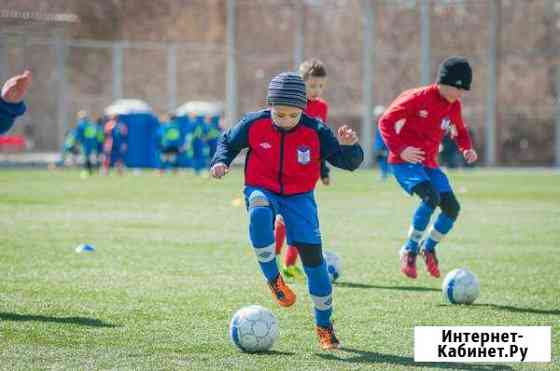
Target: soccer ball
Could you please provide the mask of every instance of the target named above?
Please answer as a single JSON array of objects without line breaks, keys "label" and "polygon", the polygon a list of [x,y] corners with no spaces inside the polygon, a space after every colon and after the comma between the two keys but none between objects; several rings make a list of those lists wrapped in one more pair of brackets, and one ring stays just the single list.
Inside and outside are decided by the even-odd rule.
[{"label": "soccer ball", "polygon": [[240,309],[235,313],[231,321],[229,331],[231,340],[241,351],[248,352],[260,352],[270,350],[278,336],[278,323],[276,318],[270,310],[258,305],[252,305]]},{"label": "soccer ball", "polygon": [[443,294],[447,301],[453,304],[471,304],[478,298],[480,291],[480,284],[476,275],[465,268],[459,268],[453,270],[446,275],[442,287]]},{"label": "soccer ball", "polygon": [[328,274],[331,282],[335,282],[340,276],[342,271],[342,260],[338,255],[333,252],[329,251],[324,251],[323,256],[326,263],[327,267]]}]

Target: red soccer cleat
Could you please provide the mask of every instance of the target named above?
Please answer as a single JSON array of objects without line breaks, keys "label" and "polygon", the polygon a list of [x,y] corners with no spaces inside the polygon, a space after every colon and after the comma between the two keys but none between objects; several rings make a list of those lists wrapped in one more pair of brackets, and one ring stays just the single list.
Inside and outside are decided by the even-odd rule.
[{"label": "red soccer cleat", "polygon": [[440,278],[439,264],[435,251],[430,251],[422,250],[422,255],[428,271],[431,276],[435,278]]},{"label": "red soccer cleat", "polygon": [[417,278],[417,274],[416,263],[417,254],[409,251],[402,251],[400,260],[401,266],[401,272],[410,278],[415,279]]}]

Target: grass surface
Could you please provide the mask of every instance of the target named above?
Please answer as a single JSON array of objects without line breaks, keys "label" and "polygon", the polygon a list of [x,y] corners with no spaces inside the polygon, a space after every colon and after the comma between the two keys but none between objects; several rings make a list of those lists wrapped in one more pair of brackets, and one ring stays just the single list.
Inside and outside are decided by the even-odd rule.
[{"label": "grass surface", "polygon": [[[439,249],[443,273],[464,265],[477,274],[481,282],[481,295],[474,306],[445,306],[440,291],[441,280],[429,279],[421,263],[419,280],[408,280],[399,273],[397,250],[403,242],[416,200],[405,196],[393,181],[379,183],[375,173],[362,171],[355,174],[334,171],[332,187],[317,186],[317,194],[325,249],[336,251],[343,259],[343,275],[334,292],[336,328],[345,350],[330,353],[318,351],[312,319],[312,305],[304,284],[293,284],[299,300],[291,309],[282,309],[274,305],[247,240],[247,216],[240,198],[242,186],[241,169],[237,169],[220,182],[186,174],[158,177],[151,172],[80,179],[78,172],[0,171],[0,271],[0,366],[1,370],[68,369],[287,369],[291,370],[372,369],[440,369],[489,370],[497,366],[489,364],[416,364],[413,359],[413,328],[419,325],[552,325],[552,364],[500,364],[501,369],[560,369],[560,278],[560,173],[543,171],[497,171],[479,170],[449,173],[463,210],[455,228]],[[279,320],[281,334],[272,352],[260,355],[242,354],[230,343],[227,331],[231,315],[242,306],[256,303],[271,308]],[[96,245],[97,252],[77,255],[73,248],[85,242]]]}]

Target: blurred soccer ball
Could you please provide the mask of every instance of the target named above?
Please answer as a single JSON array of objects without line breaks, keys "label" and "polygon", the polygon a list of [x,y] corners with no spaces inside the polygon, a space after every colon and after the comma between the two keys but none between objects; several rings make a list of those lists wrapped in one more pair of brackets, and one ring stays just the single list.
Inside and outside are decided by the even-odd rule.
[{"label": "blurred soccer ball", "polygon": [[278,323],[276,318],[270,310],[258,305],[252,305],[239,309],[234,315],[230,324],[230,339],[239,349],[245,352],[258,352],[270,350],[278,336]]},{"label": "blurred soccer ball", "polygon": [[478,298],[480,291],[480,284],[476,275],[465,268],[459,268],[453,270],[446,275],[442,287],[443,294],[447,301],[453,304],[471,304]]},{"label": "blurred soccer ball", "polygon": [[338,255],[331,251],[324,251],[323,254],[324,259],[327,265],[327,269],[331,282],[335,282],[341,276],[342,270],[342,260]]}]

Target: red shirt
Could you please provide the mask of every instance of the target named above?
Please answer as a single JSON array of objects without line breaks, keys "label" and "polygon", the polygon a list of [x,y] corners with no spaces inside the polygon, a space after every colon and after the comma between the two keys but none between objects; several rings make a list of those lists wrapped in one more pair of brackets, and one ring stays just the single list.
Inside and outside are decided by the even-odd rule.
[{"label": "red shirt", "polygon": [[423,165],[430,168],[438,167],[437,158],[441,141],[452,124],[458,133],[454,139],[461,151],[473,148],[471,140],[462,119],[460,99],[451,103],[440,94],[436,84],[405,91],[390,105],[379,120],[379,125],[382,136],[389,149],[389,163],[405,163],[399,154],[408,146],[420,148],[425,152],[425,159]]},{"label": "red shirt", "polygon": [[328,109],[328,105],[326,101],[320,98],[313,100],[307,99],[307,107],[305,111],[304,111],[307,115],[311,117],[318,118],[323,121],[323,123],[327,124]]}]

